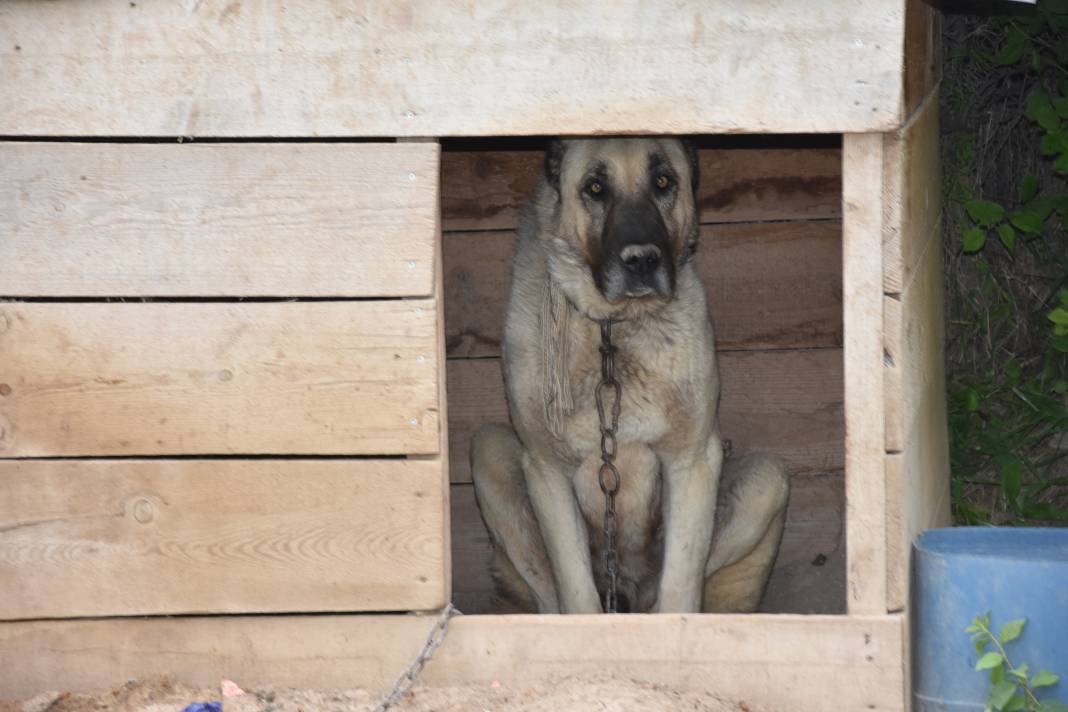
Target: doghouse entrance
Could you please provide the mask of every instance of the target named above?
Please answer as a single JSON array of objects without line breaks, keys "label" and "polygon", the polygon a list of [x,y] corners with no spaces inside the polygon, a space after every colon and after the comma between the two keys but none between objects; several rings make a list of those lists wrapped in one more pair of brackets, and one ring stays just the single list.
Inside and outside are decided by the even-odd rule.
[{"label": "doghouse entrance", "polygon": [[[719,422],[735,456],[754,451],[774,452],[786,460],[792,483],[787,522],[779,555],[761,608],[766,612],[844,613],[846,608],[844,470],[841,139],[838,135],[703,137],[698,140],[701,175],[698,203],[702,228],[697,261],[715,323],[722,387]],[[488,569],[490,542],[476,508],[468,459],[471,434],[482,424],[508,421],[500,365],[500,345],[519,208],[532,193],[541,168],[543,142],[529,139],[443,140],[441,199],[445,291],[453,600],[466,613],[497,613]]]}]

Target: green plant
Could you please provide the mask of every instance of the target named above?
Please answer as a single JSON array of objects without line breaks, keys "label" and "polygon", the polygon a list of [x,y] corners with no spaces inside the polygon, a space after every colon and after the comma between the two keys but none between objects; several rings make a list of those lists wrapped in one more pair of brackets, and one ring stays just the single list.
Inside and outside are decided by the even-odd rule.
[{"label": "green plant", "polygon": [[[1022,710],[1029,712],[1068,712],[1068,706],[1054,700],[1039,700],[1037,691],[1057,685],[1059,676],[1047,670],[1040,670],[1032,675],[1026,663],[1013,665],[1004,646],[1019,638],[1026,623],[1026,619],[1017,619],[1005,623],[996,637],[990,627],[990,615],[988,611],[984,616],[976,616],[965,632],[970,633],[976,648],[977,655],[981,655],[976,665],[976,671],[989,670],[992,687],[987,699],[986,711],[1015,712]],[[995,648],[984,653],[989,646]]]},{"label": "green plant", "polygon": [[949,414],[953,503],[957,522],[969,524],[1068,523],[1068,243],[1068,17],[1068,0],[1040,0],[1038,6],[1012,16],[962,19],[950,28],[943,109],[946,216],[950,239],[947,250]]}]

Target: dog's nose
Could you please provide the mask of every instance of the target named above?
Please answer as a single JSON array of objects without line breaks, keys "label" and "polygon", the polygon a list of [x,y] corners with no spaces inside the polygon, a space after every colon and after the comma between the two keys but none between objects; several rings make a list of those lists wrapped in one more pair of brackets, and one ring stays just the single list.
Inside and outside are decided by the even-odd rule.
[{"label": "dog's nose", "polygon": [[660,248],[652,244],[632,244],[624,247],[619,255],[627,270],[636,276],[645,276],[654,272],[660,264],[662,254]]}]

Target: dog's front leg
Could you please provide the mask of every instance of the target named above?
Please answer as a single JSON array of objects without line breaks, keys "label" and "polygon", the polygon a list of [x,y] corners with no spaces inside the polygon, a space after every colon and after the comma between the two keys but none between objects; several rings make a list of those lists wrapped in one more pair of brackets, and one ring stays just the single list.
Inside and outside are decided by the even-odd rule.
[{"label": "dog's front leg", "polygon": [[704,571],[711,547],[718,486],[723,459],[722,443],[717,433],[708,439],[706,448],[697,448],[671,453],[660,453],[665,496],[664,507],[665,544],[657,608],[657,612],[699,612],[704,578]]},{"label": "dog's front leg", "polygon": [[592,575],[589,546],[586,528],[566,465],[525,454],[522,462],[529,495],[549,557],[556,585],[561,611],[565,613],[600,613],[602,609]]}]

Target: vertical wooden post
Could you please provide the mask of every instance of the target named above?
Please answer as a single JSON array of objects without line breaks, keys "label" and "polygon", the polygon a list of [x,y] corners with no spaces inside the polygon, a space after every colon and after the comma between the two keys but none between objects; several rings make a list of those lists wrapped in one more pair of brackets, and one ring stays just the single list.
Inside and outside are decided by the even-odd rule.
[{"label": "vertical wooden post", "polygon": [[883,270],[882,247],[883,206],[883,134],[845,134],[843,138],[843,293],[844,363],[846,434],[845,452],[847,559],[847,607],[851,615],[886,613],[886,554],[885,519],[883,350]]}]

